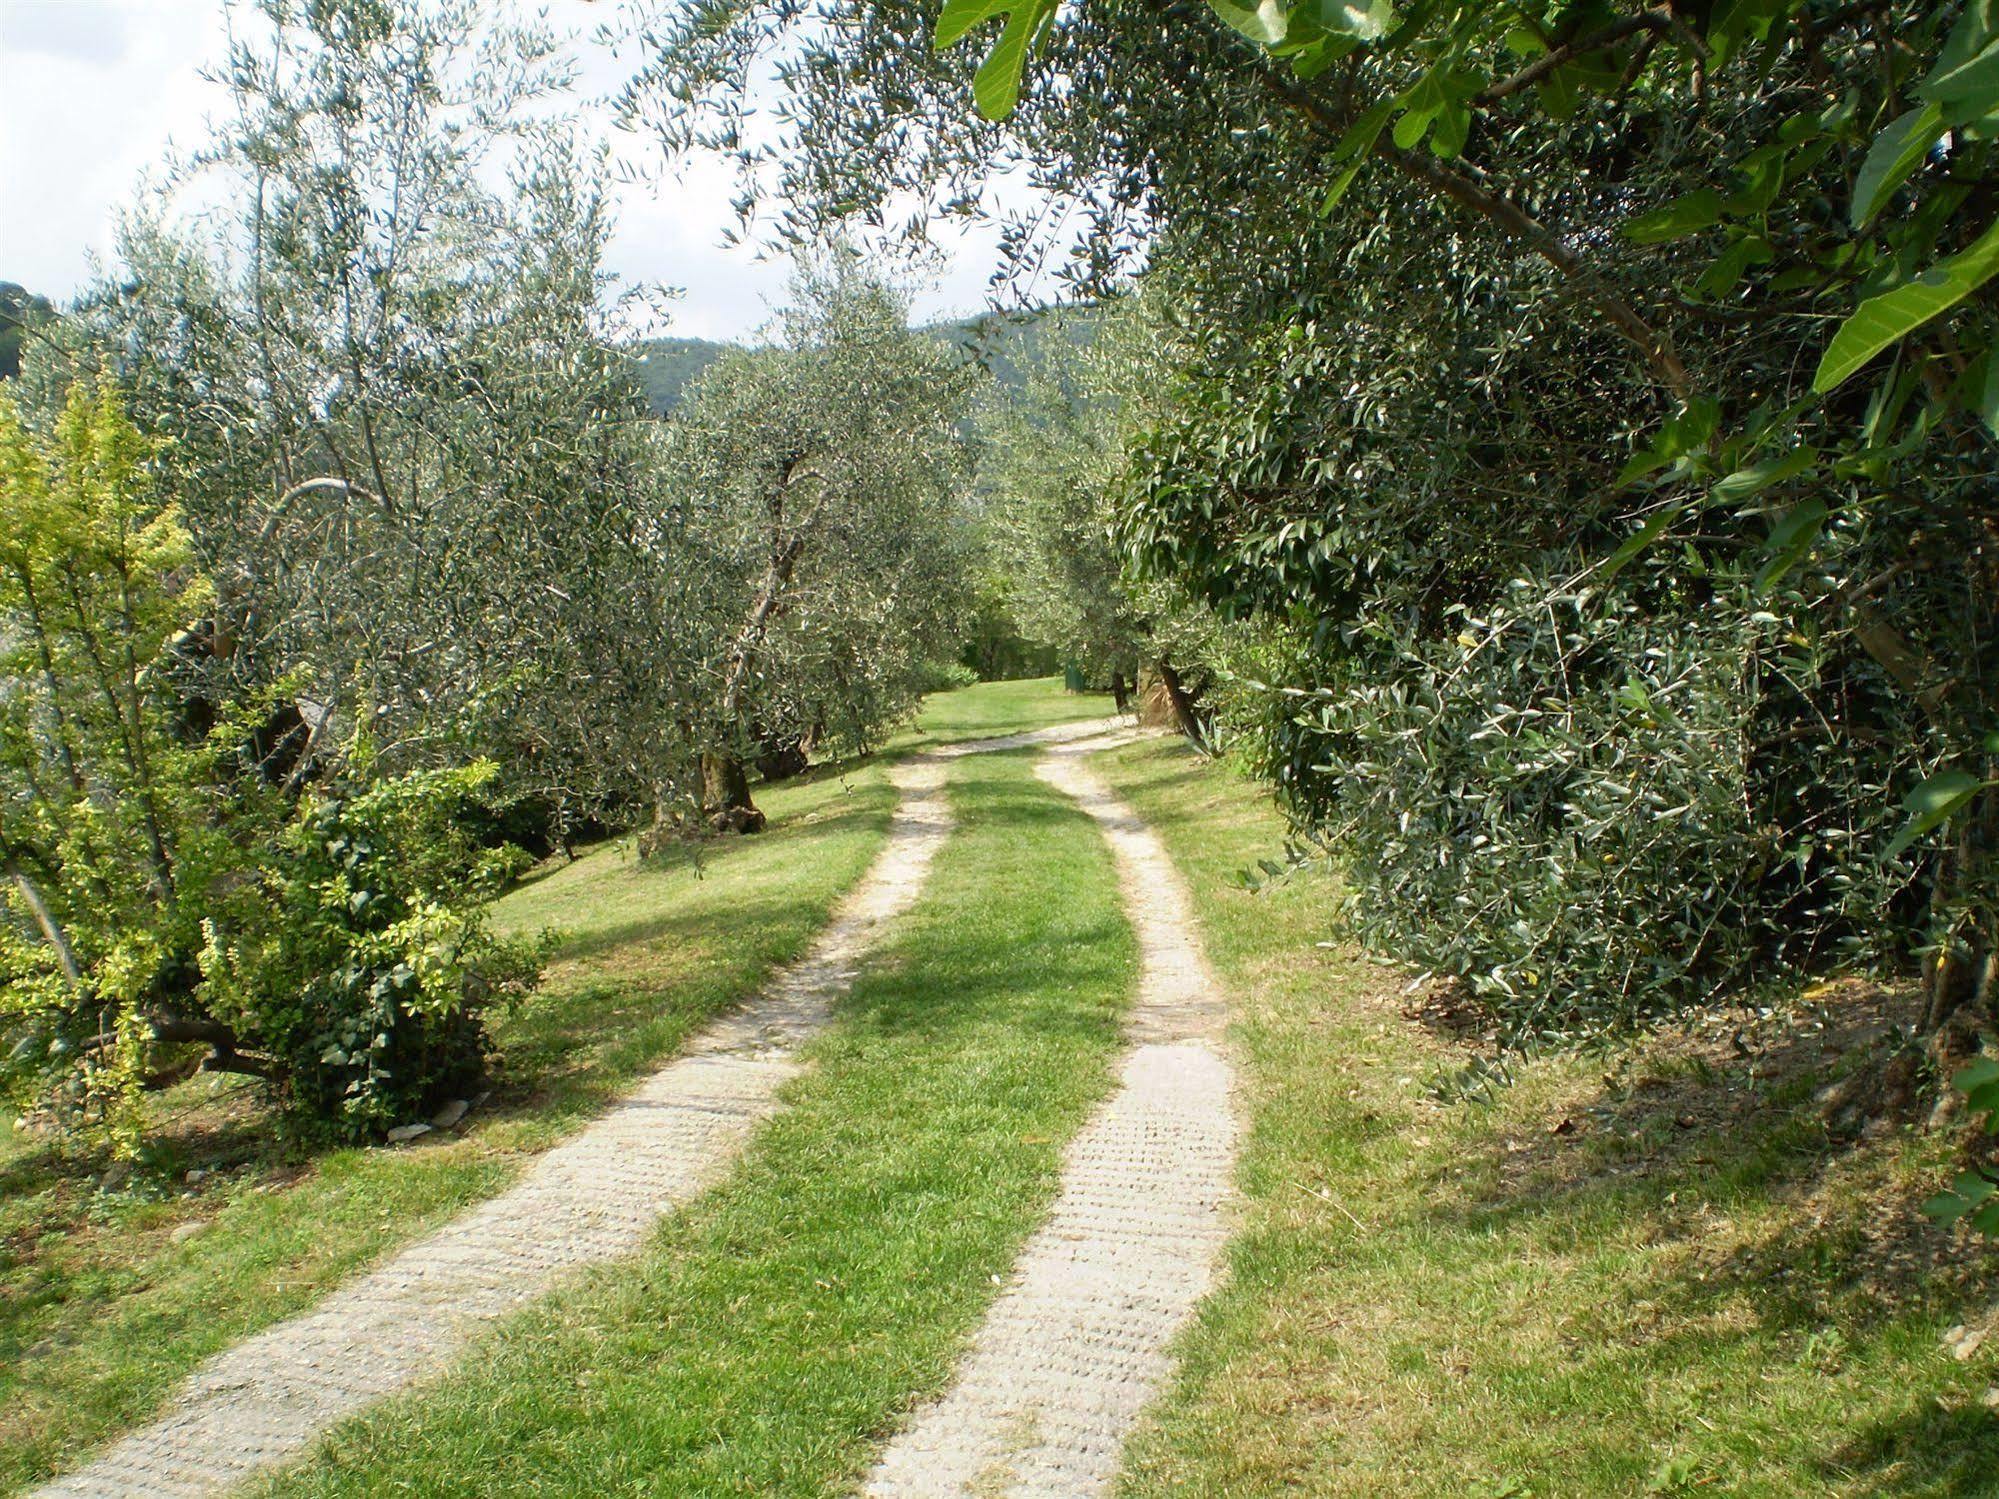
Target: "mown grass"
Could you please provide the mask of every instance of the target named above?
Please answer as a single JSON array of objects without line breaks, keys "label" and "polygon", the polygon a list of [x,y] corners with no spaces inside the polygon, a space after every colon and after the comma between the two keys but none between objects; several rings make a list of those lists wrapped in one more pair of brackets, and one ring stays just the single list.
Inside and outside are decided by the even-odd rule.
[{"label": "mown grass", "polygon": [[[457,1130],[404,1149],[343,1149],[314,1153],[280,1139],[240,1085],[199,1080],[162,1099],[152,1162],[115,1191],[98,1190],[107,1162],[64,1158],[18,1135],[0,1158],[0,1491],[80,1461],[90,1446],[148,1415],[179,1378],[210,1353],[308,1304],[368,1262],[508,1184],[528,1156],[573,1127],[716,1011],[751,992],[775,966],[797,955],[880,847],[893,797],[879,766],[824,773],[758,791],[773,820],[770,833],[706,848],[699,860],[660,870],[637,867],[625,842],[606,844],[527,882],[498,902],[496,921],[508,930],[564,932],[543,991],[497,1026],[502,1056],[492,1096]],[[200,1236],[175,1244],[174,1229],[204,1223]],[[222,1168],[190,1187],[186,1171]]]},{"label": "mown grass", "polygon": [[[1907,1127],[1858,1142],[1832,1136],[1814,1097],[1844,1063],[1854,1019],[1839,996],[1747,1026],[1740,1049],[1664,1035],[1617,1060],[1560,1054],[1529,1063],[1491,1104],[1437,1105],[1424,1085],[1468,1054],[1407,1016],[1394,979],[1323,940],[1331,891],[1313,876],[1244,892],[1233,876],[1275,847],[1279,831],[1258,790],[1172,744],[1145,743],[1099,761],[1188,873],[1211,957],[1235,996],[1249,1133],[1229,1278],[1181,1342],[1181,1371],[1128,1450],[1123,1495],[1999,1495],[1999,1422],[1984,1405],[1999,1376],[1999,1269],[1991,1253],[1931,1229],[1915,1206],[1945,1176],[1953,1141]],[[345,1427],[271,1494],[812,1494],[849,1484],[906,1407],[948,1378],[955,1352],[1054,1191],[1061,1145],[1104,1091],[1134,957],[1096,836],[1012,755],[964,760],[952,770],[963,827],[941,856],[931,889],[815,1046],[815,1063],[727,1183],[665,1226],[642,1260],[588,1277],[504,1328],[448,1381]],[[181,1193],[166,1167],[105,1195],[30,1153],[0,1163],[0,1475],[17,1484],[139,1416],[202,1354],[312,1299],[359,1264],[506,1182],[516,1164],[805,939],[876,846],[889,802],[877,770],[761,792],[778,830],[710,854],[703,872],[640,873],[607,848],[510,896],[504,922],[572,928],[547,995],[507,1025],[507,1081],[465,1135],[428,1148],[297,1157],[263,1147],[247,1114],[180,1135],[172,1169],[245,1151],[246,1169]],[[934,732],[958,738],[1104,710],[1044,682],[977,689],[932,702]],[[1987,1328],[1986,1345],[1961,1361],[1940,1340],[1955,1322]],[[170,1228],[197,1218],[214,1226],[177,1247]]]},{"label": "mown grass", "polygon": [[1019,730],[1106,717],[1114,712],[1114,703],[1107,693],[1067,693],[1061,676],[988,683],[930,695],[925,700],[912,733],[893,742],[904,745],[918,738],[931,743],[946,743],[1011,733]]},{"label": "mown grass", "polygon": [[1181,1376],[1128,1453],[1122,1495],[1553,1495],[1713,1493],[1747,1496],[1999,1495],[1999,1419],[1982,1402],[1999,1375],[1992,1346],[1961,1362],[1939,1340],[1953,1322],[1991,1323],[1999,1293],[1995,1256],[1936,1231],[1915,1210],[1942,1177],[1949,1143],[1909,1127],[1857,1144],[1831,1139],[1812,1099],[1839,1054],[1807,1010],[1742,1055],[1661,1036],[1619,1065],[1572,1055],[1540,1059],[1489,1105],[1427,1102],[1424,1082],[1465,1057],[1406,1017],[1395,980],[1323,941],[1330,890],[1314,877],[1247,892],[1232,877],[1276,846],[1280,830],[1256,789],[1174,747],[1150,743],[1105,757],[1110,778],[1159,831],[1190,880],[1210,953],[1238,1003],[1237,1039],[1253,1121],[1240,1174],[1247,1201],[1226,1284],[1184,1340]]},{"label": "mown grass", "polygon": [[1057,1188],[1061,1147],[1106,1090],[1135,959],[1106,852],[1089,821],[1032,776],[1027,755],[970,757],[953,765],[951,792],[961,826],[940,854],[928,890],[811,1048],[813,1063],[725,1183],[665,1226],[642,1262],[603,1270],[507,1325],[443,1387],[393,1403],[335,1433],[307,1468],[271,1482],[269,1495],[818,1495],[850,1481],[907,1406],[948,1379],[954,1355]]}]

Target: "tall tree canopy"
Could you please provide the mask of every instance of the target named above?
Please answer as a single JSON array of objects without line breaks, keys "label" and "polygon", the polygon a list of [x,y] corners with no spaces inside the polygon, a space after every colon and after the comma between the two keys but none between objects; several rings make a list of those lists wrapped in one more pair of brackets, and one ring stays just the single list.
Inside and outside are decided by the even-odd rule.
[{"label": "tall tree canopy", "polygon": [[207,646],[223,678],[257,684],[287,678],[313,707],[315,756],[358,744],[387,769],[454,763],[470,752],[495,755],[511,790],[597,811],[656,779],[678,745],[660,729],[691,688],[692,657],[675,654],[671,499],[655,487],[657,429],[607,315],[601,256],[609,228],[596,159],[557,112],[567,70],[548,35],[486,18],[479,5],[350,3],[303,6],[269,0],[245,17],[225,72],[235,109],[188,167],[227,208],[205,235],[149,204],[121,237],[124,272],[86,295],[67,327],[81,364],[111,351],[141,425],[165,438],[160,481],[181,510],[219,594]]},{"label": "tall tree canopy", "polygon": [[726,355],[696,380],[669,430],[669,472],[690,510],[691,565],[720,629],[705,652],[707,683],[697,732],[706,769],[705,810],[726,825],[761,826],[748,794],[745,764],[808,743],[864,749],[915,705],[925,662],[949,653],[963,589],[961,543],[955,534],[964,480],[963,442],[956,429],[973,374],[955,350],[910,330],[903,300],[840,253],[803,272],[771,346]]},{"label": "tall tree canopy", "polygon": [[[953,4],[785,3],[696,7],[664,41],[627,101],[676,150],[698,141],[735,148],[779,204],[777,231],[967,209],[999,174],[1024,166],[1054,206],[1009,239],[1021,269],[1054,256],[1089,291],[1149,265],[1187,334],[1174,403],[1135,450],[1118,516],[1128,561],[1189,590],[1247,632],[1249,660],[1233,704],[1302,826],[1341,851],[1360,928],[1385,948],[1468,981],[1522,1030],[1560,1029],[1728,992],[1764,974],[1891,952],[1925,955],[1931,1023],[1993,992],[1999,834],[1994,456],[1994,146],[1999,18],[1993,6],[1758,0],[1712,6],[1507,5]],[[747,79],[770,66],[784,83],[783,129],[746,133]]]},{"label": "tall tree canopy", "polygon": [[[1172,370],[1172,349],[1156,298],[1125,298],[1089,311],[1043,313],[1053,327],[1024,358],[1018,381],[988,389],[978,415],[978,494],[1012,615],[1029,638],[1051,644],[1089,680],[1109,684],[1120,712],[1126,710],[1143,673],[1159,682],[1183,728],[1196,732],[1182,673],[1200,678],[1214,633],[1172,585],[1128,576],[1114,533],[1128,442],[1168,409],[1162,392]],[[1062,319],[1080,322],[1080,332],[1065,331]]]}]

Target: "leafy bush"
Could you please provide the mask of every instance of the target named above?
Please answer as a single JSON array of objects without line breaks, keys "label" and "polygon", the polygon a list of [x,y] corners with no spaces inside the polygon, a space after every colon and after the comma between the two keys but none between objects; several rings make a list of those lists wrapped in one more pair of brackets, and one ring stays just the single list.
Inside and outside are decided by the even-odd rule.
[{"label": "leafy bush", "polygon": [[458,809],[492,779],[496,768],[487,762],[467,769],[413,774],[344,797],[311,798],[278,837],[277,854],[224,917],[205,920],[201,995],[208,1012],[271,1061],[285,1103],[297,1114],[355,1139],[407,1120],[478,1077],[488,1048],[483,1015],[493,1004],[528,993],[539,975],[536,949],[493,937],[486,925],[483,903],[519,865],[512,849],[482,850],[466,832]]},{"label": "leafy bush", "polygon": [[464,828],[464,807],[492,777],[491,765],[405,776],[337,797],[300,792],[304,760],[275,761],[262,729],[274,721],[271,700],[223,700],[192,645],[211,597],[175,511],[154,501],[150,450],[110,384],[76,388],[50,434],[30,433],[0,393],[0,1001],[0,1084],[18,1106],[135,1145],[141,1094],[203,1067],[260,1076],[301,1123],[359,1137],[475,1072],[485,1052],[480,1011],[533,983],[535,954],[490,937],[479,909],[510,857],[478,850]]},{"label": "leafy bush", "polygon": [[1707,600],[1700,630],[1626,592],[1604,597],[1524,576],[1487,612],[1454,609],[1456,632],[1419,637],[1390,615],[1370,618],[1333,682],[1277,698],[1267,742],[1295,812],[1339,853],[1352,927],[1369,945],[1468,983],[1518,1039],[1633,1022],[1776,976],[1873,956],[1896,939],[1886,915],[1902,901],[1907,872],[1878,856],[1881,766],[1829,753],[1834,730],[1784,734],[1798,708],[1856,688],[1841,676],[1852,664],[1808,642],[1779,613],[1723,591]]},{"label": "leafy bush", "polygon": [[969,665],[958,661],[934,661],[923,663],[917,670],[918,691],[925,694],[962,688],[976,685],[980,679],[979,672]]}]

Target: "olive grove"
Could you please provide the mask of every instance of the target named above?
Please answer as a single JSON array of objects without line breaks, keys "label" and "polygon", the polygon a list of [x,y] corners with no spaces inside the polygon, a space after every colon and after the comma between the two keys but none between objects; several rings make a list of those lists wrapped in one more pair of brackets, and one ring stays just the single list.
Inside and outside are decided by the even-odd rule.
[{"label": "olive grove", "polygon": [[[1046,650],[1125,697],[1144,672],[1194,736],[1231,739],[1278,791],[1299,843],[1344,871],[1344,920],[1376,949],[1464,987],[1512,1041],[1578,1036],[1849,966],[1920,972],[1918,1028],[1946,1053],[1992,1013],[1999,962],[1999,613],[1993,5],[1740,0],[1718,6],[1182,4],[1036,0],[628,0],[621,13],[647,51],[620,107],[672,157],[703,147],[738,159],[745,215],[805,255],[791,306],[759,346],[723,354],[655,417],[626,314],[644,303],[606,276],[607,160],[578,117],[557,39],[467,0],[265,0],[241,6],[223,72],[233,109],[125,223],[117,269],[32,330],[8,406],[6,1076],[23,1103],[107,1124],[141,1091],[200,1064],[261,1074],[301,1115],[365,1133],[478,1062],[481,1007],[533,983],[533,955],[485,938],[475,904],[512,866],[597,828],[644,827],[643,849],[762,826],[752,780],[879,744],[953,656]],[[1023,287],[1052,267],[1087,310],[1003,382],[925,329],[858,250],[981,208],[1000,179],[1030,182],[1042,207],[1007,222],[1003,251]],[[276,915],[293,864],[323,856],[347,914],[296,930]],[[65,536],[125,537],[82,570]],[[190,216],[173,194],[196,183],[216,207]]]},{"label": "olive grove", "polygon": [[0,858],[0,1081],[26,1114],[133,1146],[146,1094],[205,1068],[257,1076],[298,1128],[364,1138],[463,1090],[485,1062],[489,1012],[534,987],[539,952],[486,931],[484,902],[526,862],[587,832],[645,825],[676,837],[760,826],[745,769],[796,770],[806,753],[870,747],[914,704],[924,662],[954,653],[963,571],[953,533],[964,480],[958,414],[972,377],[959,356],[909,331],[905,302],[847,254],[805,270],[771,345],[726,358],[670,421],[647,408],[623,295],[602,269],[610,225],[603,158],[569,104],[569,65],[552,35],[468,0],[263,0],[234,8],[226,116],[125,219],[117,266],[40,325],[0,403],[6,551],[0,589]]},{"label": "olive grove", "polygon": [[[1012,223],[1007,244],[1023,275],[1054,264],[1086,297],[1141,279],[1167,309],[1172,372],[1109,471],[1093,473],[1129,574],[1179,591],[1214,617],[1220,717],[1274,781],[1305,843],[1327,848],[1346,875],[1351,924],[1378,949],[1464,983],[1516,1039],[1576,1034],[1845,965],[1920,965],[1926,995],[1911,1023],[1932,1031],[1991,1015],[1999,924],[1999,613],[1993,137],[1999,17],[1991,5],[1742,0],[1720,4],[1129,4],[1122,0],[775,0],[651,16],[657,48],[626,102],[669,151],[734,148],[745,166],[746,207],[781,238],[905,212],[965,213],[1000,176],[1026,174],[1051,206]],[[783,80],[782,132],[744,132],[753,76]]]},{"label": "olive grove", "polygon": [[749,795],[749,765],[780,773],[801,766],[808,748],[865,751],[915,705],[927,661],[951,654],[964,566],[960,537],[963,443],[956,429],[972,373],[947,347],[910,331],[903,301],[841,252],[804,272],[771,346],[728,354],[696,379],[665,439],[671,487],[689,509],[689,569],[721,627],[706,650],[696,744],[702,768],[701,811],[710,824],[750,831],[763,825]]},{"label": "olive grove", "polygon": [[1204,731],[1196,705],[1219,643],[1207,620],[1169,586],[1129,574],[1113,538],[1114,502],[1128,441],[1167,409],[1157,396],[1170,372],[1170,342],[1153,298],[1127,298],[1098,307],[1088,318],[1057,310],[1043,316],[1059,328],[1065,316],[1080,321],[1085,337],[1044,340],[1037,357],[1027,360],[1018,387],[989,389],[979,409],[976,491],[1012,618],[1029,638],[1051,644],[1085,679],[1108,686],[1119,712],[1133,707],[1140,681],[1152,683],[1176,727],[1198,738]]}]

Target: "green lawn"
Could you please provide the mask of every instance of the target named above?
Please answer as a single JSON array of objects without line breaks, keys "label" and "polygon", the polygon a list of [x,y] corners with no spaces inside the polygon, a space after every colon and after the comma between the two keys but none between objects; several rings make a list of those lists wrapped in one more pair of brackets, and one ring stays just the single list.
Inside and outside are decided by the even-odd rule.
[{"label": "green lawn", "polygon": [[[870,765],[844,776],[829,771],[759,791],[772,831],[708,849],[698,866],[639,869],[624,842],[598,846],[573,865],[534,878],[499,902],[498,922],[511,930],[566,932],[544,990],[497,1028],[503,1054],[494,1094],[460,1132],[404,1149],[344,1149],[310,1155],[278,1141],[239,1083],[187,1085],[162,1100],[156,1160],[119,1191],[94,1189],[105,1162],[61,1161],[17,1135],[0,1158],[0,1491],[33,1480],[142,1418],[202,1357],[311,1302],[368,1262],[508,1184],[528,1155],[572,1128],[720,1008],[752,992],[773,967],[797,955],[879,848],[893,797],[881,769]],[[192,1222],[209,1225],[198,1237],[176,1245],[172,1230]],[[229,1168],[188,1187],[183,1173],[212,1166]]]},{"label": "green lawn", "polygon": [[916,736],[927,742],[942,743],[1007,734],[1023,729],[1107,717],[1115,711],[1111,697],[1104,693],[1070,693],[1064,690],[1062,677],[1050,677],[991,683],[933,694],[926,698],[913,733],[894,741],[899,745],[913,742]]},{"label": "green lawn", "polygon": [[1953,1322],[1989,1320],[1999,1292],[1995,1255],[1951,1240],[1920,1217],[1916,1205],[1941,1180],[1948,1144],[1910,1129],[1856,1148],[1831,1142],[1811,1103],[1836,1055],[1813,1051],[1808,1008],[1763,1026],[1745,1059],[1725,1039],[1705,1048],[1665,1036],[1624,1064],[1570,1056],[1536,1062],[1491,1105],[1429,1103],[1422,1085],[1463,1053],[1406,1018],[1397,979],[1322,942],[1331,891],[1315,877],[1246,892],[1233,875],[1276,849],[1280,831],[1258,790],[1172,746],[1154,743],[1118,751],[1099,763],[1161,835],[1190,879],[1211,955],[1238,1002],[1237,1040],[1253,1122],[1240,1177],[1248,1200],[1227,1283],[1183,1343],[1184,1373],[1129,1453],[1122,1495],[1632,1495],[1650,1492],[1757,1496],[1999,1495],[1999,1419],[1981,1403],[1999,1377],[1993,1346],[1960,1363],[1939,1342]]},{"label": "green lawn", "polygon": [[[1438,1104],[1426,1084],[1466,1062],[1466,1042],[1411,1015],[1398,977],[1327,941],[1333,892],[1318,875],[1243,890],[1234,876],[1277,848],[1282,832],[1260,789],[1169,741],[1145,741],[1097,762],[1160,834],[1190,880],[1209,952],[1237,1007],[1233,1035],[1250,1125],[1228,1278],[1181,1341],[1182,1368],[1129,1447],[1122,1495],[1999,1495],[1999,1421],[1984,1403],[1999,1381],[1999,1257],[1934,1230],[1915,1209],[1946,1175],[1951,1138],[1907,1128],[1860,1142],[1833,1138],[1814,1101],[1880,1003],[1860,986],[1609,1056],[1545,1056],[1484,1103]],[[275,1494],[819,1494],[851,1484],[905,1409],[948,1379],[955,1354],[1053,1195],[1062,1146],[1106,1091],[1135,960],[1105,849],[1088,821],[1034,777],[1024,751],[955,761],[950,791],[961,820],[924,893],[810,1050],[813,1062],[724,1184],[666,1222],[638,1261],[600,1268],[501,1328],[446,1382],[363,1415],[267,1490]],[[483,1196],[804,944],[879,847],[892,798],[879,763],[758,790],[774,831],[709,848],[699,865],[641,871],[616,844],[522,885],[497,910],[508,929],[567,931],[546,992],[504,1023],[501,1083],[464,1133],[412,1149],[301,1154],[270,1138],[254,1110],[188,1087],[169,1099],[161,1160],[117,1192],[16,1141],[0,1157],[0,1481],[23,1483],[139,1418],[204,1354],[304,1304],[369,1260]],[[1107,711],[1045,682],[994,684],[930,699],[923,731],[948,741]],[[1959,1361],[1941,1340],[1960,1321],[1990,1328],[1986,1346]],[[185,1188],[180,1173],[209,1163],[240,1167]],[[170,1231],[197,1220],[211,1227],[177,1246]]]},{"label": "green lawn", "polygon": [[948,1379],[955,1352],[1055,1192],[1062,1146],[1108,1087],[1136,953],[1118,909],[1109,857],[1089,820],[1034,777],[1026,753],[956,761],[950,788],[962,825],[941,853],[925,895],[810,1049],[814,1063],[726,1183],[665,1225],[641,1262],[602,1270],[506,1326],[443,1387],[391,1403],[338,1432],[307,1468],[274,1481],[267,1492],[286,1495],[820,1495],[861,1471],[901,1410]]}]

